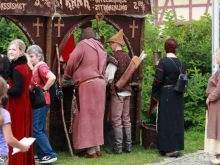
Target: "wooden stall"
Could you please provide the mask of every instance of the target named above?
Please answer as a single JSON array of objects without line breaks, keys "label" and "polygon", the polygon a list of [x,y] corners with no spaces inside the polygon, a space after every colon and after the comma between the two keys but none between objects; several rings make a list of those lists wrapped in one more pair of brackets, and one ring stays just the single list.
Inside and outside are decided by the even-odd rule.
[{"label": "wooden stall", "polygon": [[[130,56],[139,55],[143,49],[144,41],[145,15],[151,13],[151,9],[150,0],[0,0],[0,16],[5,18],[15,23],[24,33],[27,37],[30,43],[39,45],[44,51],[46,62],[53,71],[57,74],[57,65],[59,61],[56,57],[56,45],[58,45],[59,50],[59,54],[61,54],[67,42],[72,35],[80,26],[89,21],[95,19],[102,19],[112,26],[117,30],[124,29],[124,37]],[[133,90],[132,94],[130,107],[132,126],[132,137],[133,143],[139,143],[140,139],[141,102],[142,76],[142,64],[133,75],[131,86]],[[52,102],[50,112],[48,119],[48,130],[51,144],[56,151],[67,150],[67,142],[64,131],[61,115],[61,102]],[[70,84],[63,83],[62,86],[64,94],[63,105],[67,129],[69,128],[70,124],[72,92],[73,86]],[[105,127],[104,131],[105,135],[105,144],[109,144],[109,139],[107,139],[111,133],[111,123],[105,118]],[[106,105],[106,113],[110,107]],[[69,133],[70,139],[71,141],[71,136]]]}]

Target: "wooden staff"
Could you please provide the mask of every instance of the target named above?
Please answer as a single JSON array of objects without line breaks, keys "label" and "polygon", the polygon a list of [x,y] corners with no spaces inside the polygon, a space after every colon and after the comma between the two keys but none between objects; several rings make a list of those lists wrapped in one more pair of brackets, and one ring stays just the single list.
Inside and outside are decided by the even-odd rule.
[{"label": "wooden staff", "polygon": [[[63,98],[61,98],[61,110],[62,118],[64,129],[66,136],[67,141],[69,150],[70,151],[70,155],[73,156],[73,153],[71,145],[69,138],[69,135],[68,134],[65,120],[63,106]],[[56,44],[56,51],[58,63],[58,74],[57,72],[58,77],[58,79],[57,77],[59,83],[62,89],[62,87],[60,72],[60,68],[59,57],[60,59],[59,55],[59,51],[58,44]]]}]

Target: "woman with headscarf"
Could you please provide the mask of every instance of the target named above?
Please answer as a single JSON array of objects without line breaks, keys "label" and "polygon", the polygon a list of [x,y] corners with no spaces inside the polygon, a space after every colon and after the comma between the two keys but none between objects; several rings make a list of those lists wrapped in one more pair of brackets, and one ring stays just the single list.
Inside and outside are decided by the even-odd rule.
[{"label": "woman with headscarf", "polygon": [[71,79],[78,88],[77,91],[77,108],[73,125],[73,145],[76,150],[82,149],[86,149],[85,152],[81,152],[77,156],[82,156],[88,158],[95,158],[101,155],[100,149],[100,145],[104,145],[103,130],[103,123],[105,107],[105,98],[106,84],[104,78],[104,74],[106,66],[106,62],[107,54],[103,46],[99,41],[95,39],[95,34],[93,30],[89,27],[83,29],[80,39],[80,41],[71,54],[66,67],[64,75],[64,79]]}]

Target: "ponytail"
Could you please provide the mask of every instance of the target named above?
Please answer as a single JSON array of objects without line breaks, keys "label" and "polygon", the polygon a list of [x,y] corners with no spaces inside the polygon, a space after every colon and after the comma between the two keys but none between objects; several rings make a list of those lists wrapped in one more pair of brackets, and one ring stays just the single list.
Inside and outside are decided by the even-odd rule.
[{"label": "ponytail", "polygon": [[27,64],[31,70],[33,70],[33,66],[30,60],[30,58],[28,54],[26,53],[24,53],[24,57],[25,56],[27,60]]}]

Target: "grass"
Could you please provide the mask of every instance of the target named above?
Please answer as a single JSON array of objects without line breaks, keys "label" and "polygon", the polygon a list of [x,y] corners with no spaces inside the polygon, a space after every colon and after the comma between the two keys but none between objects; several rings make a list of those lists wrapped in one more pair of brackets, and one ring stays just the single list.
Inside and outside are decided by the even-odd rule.
[{"label": "grass", "polygon": [[[100,157],[96,159],[78,158],[77,156],[71,157],[70,156],[69,152],[58,152],[58,161],[53,165],[143,165],[149,163],[158,162],[165,158],[159,155],[157,150],[155,149],[144,149],[142,145],[133,145],[132,148],[132,153],[128,154],[114,155],[112,155],[105,153],[106,148],[107,149],[111,149],[108,147],[101,147],[102,157]],[[180,154],[183,155],[183,154],[195,152],[195,151],[203,149],[204,137],[204,133],[191,131],[187,131],[186,133],[185,131],[185,150],[181,151]]]}]

